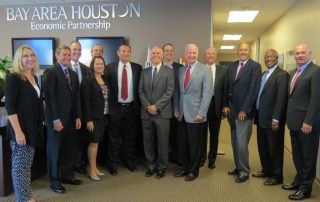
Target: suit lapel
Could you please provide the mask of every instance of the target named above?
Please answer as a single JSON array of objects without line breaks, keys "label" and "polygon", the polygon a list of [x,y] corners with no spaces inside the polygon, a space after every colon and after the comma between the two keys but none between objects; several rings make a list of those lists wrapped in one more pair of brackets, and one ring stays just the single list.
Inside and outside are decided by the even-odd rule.
[{"label": "suit lapel", "polygon": [[267,87],[271,84],[276,77],[279,71],[280,71],[278,65],[276,68],[269,77],[266,82],[262,91],[262,93],[264,92]]},{"label": "suit lapel", "polygon": [[[65,83],[65,84],[70,91],[71,91],[71,90],[69,86],[68,81],[64,72],[60,64],[58,62],[55,68],[57,69],[58,75],[64,79]],[[68,69],[71,81],[72,84],[72,81],[70,73],[70,69]]]},{"label": "suit lapel", "polygon": [[[119,91],[118,87],[119,89],[118,84],[118,72],[119,62],[117,63],[113,63],[115,64],[114,71],[114,78],[113,82],[114,80],[114,85],[112,85],[116,87],[114,89],[115,93],[115,96],[118,96]],[[119,98],[117,97],[116,97],[117,99]]]},{"label": "suit lapel", "polygon": [[[291,93],[292,94],[295,90],[297,85],[299,85],[299,83],[308,72],[310,68],[308,68],[312,65],[313,65],[312,61],[304,70],[299,76],[296,81]],[[290,79],[289,87],[291,84],[291,82],[297,70],[297,68],[295,72]]]},{"label": "suit lapel", "polygon": [[[155,86],[160,79],[163,74],[165,70],[163,65],[161,65],[160,68],[160,70],[159,70],[156,78],[154,82],[152,82],[153,86]],[[151,74],[152,76],[152,73]]]},{"label": "suit lapel", "polygon": [[[241,76],[247,72],[249,68],[248,68],[250,65],[250,58],[245,64],[243,67],[244,68],[240,71],[242,72],[239,72],[239,74],[236,80],[239,80]],[[238,61],[238,65],[239,67],[239,63]],[[236,71],[237,73],[237,69],[236,67]]]},{"label": "suit lapel", "polygon": [[191,75],[190,73],[190,76],[186,90],[188,90],[189,86],[190,86],[194,79],[192,78],[195,78],[198,73],[199,73],[198,63],[198,61],[194,67],[193,66],[194,70],[193,68]]}]

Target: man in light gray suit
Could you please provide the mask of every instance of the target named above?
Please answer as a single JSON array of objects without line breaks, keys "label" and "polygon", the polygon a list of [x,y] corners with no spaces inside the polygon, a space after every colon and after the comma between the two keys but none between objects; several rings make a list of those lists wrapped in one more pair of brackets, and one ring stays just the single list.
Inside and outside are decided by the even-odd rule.
[{"label": "man in light gray suit", "polygon": [[179,84],[176,88],[174,99],[175,106],[174,107],[174,115],[178,120],[178,149],[179,155],[182,165],[182,169],[175,173],[174,176],[179,177],[186,176],[184,181],[191,181],[197,178],[199,172],[201,151],[202,151],[201,143],[203,135],[203,130],[205,129],[205,125],[208,108],[211,100],[213,90],[212,89],[213,84],[211,70],[207,67],[197,61],[199,54],[198,47],[194,44],[188,44],[185,49],[185,53],[187,61],[187,65],[179,69],[178,76],[179,74]]},{"label": "man in light gray suit", "polygon": [[[162,64],[163,52],[159,46],[154,46],[151,50],[151,58],[152,66],[145,69],[141,72],[139,87],[139,95],[141,102],[141,115],[143,132],[144,148],[147,161],[148,169],[145,175],[150,178],[156,171],[156,178],[159,179],[164,177],[166,168],[168,164],[168,150],[170,126],[170,119],[172,116],[172,106],[171,101],[174,91],[174,71],[169,67]],[[158,157],[156,161],[156,150],[157,148]],[[157,145],[155,145],[155,140],[156,138]]]}]

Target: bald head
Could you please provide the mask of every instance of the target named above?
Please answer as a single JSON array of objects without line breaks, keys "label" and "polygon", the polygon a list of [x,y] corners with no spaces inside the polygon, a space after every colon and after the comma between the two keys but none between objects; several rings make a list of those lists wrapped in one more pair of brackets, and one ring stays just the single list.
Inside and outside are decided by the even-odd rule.
[{"label": "bald head", "polygon": [[151,49],[151,61],[153,66],[157,66],[162,62],[163,56],[163,51],[161,47],[159,46],[153,46]]},{"label": "bald head", "polygon": [[206,64],[211,65],[212,65],[216,62],[217,58],[217,51],[214,47],[210,47],[206,50],[205,54]]},{"label": "bald head", "polygon": [[297,45],[294,51],[294,55],[296,62],[298,65],[300,67],[305,64],[309,62],[311,59],[312,52],[308,45],[306,43],[302,43],[298,45]]}]

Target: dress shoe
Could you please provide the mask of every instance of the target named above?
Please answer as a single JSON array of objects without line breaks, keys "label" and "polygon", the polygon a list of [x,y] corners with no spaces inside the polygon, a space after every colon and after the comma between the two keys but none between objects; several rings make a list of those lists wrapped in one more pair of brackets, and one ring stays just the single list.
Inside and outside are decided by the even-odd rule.
[{"label": "dress shoe", "polygon": [[110,168],[108,169],[110,174],[113,176],[116,176],[117,174],[117,168],[112,167],[108,167]]},{"label": "dress shoe", "polygon": [[75,185],[79,185],[83,183],[82,181],[78,179],[71,178],[69,179],[64,179],[60,180],[63,182],[61,183]]},{"label": "dress shoe", "polygon": [[195,180],[197,177],[197,175],[196,174],[191,172],[191,174],[190,172],[187,176],[186,174],[185,181],[187,182]]},{"label": "dress shoe", "polygon": [[208,167],[208,168],[213,169],[216,167],[215,163],[214,162],[210,162],[209,160]]},{"label": "dress shoe", "polygon": [[184,170],[180,170],[174,173],[174,177],[182,177],[187,175],[187,172]]},{"label": "dress shoe", "polygon": [[203,167],[205,163],[205,161],[200,161],[200,167]]},{"label": "dress shoe", "polygon": [[66,189],[60,184],[55,186],[50,186],[51,190],[56,193],[63,194],[66,192]]},{"label": "dress shoe", "polygon": [[255,172],[257,173],[253,173],[252,176],[252,177],[263,178],[267,177],[269,176],[262,172]]},{"label": "dress shoe", "polygon": [[292,183],[287,185],[283,184],[285,185],[282,185],[282,189],[287,190],[297,190],[299,188],[299,184],[298,184],[294,182]]},{"label": "dress shoe", "polygon": [[152,177],[150,176],[154,175],[155,171],[150,169],[149,168],[145,174],[146,177]]},{"label": "dress shoe", "polygon": [[228,171],[228,175],[232,175],[235,176],[239,174],[239,171],[236,169],[232,170],[234,171]]},{"label": "dress shoe", "polygon": [[98,172],[97,175],[100,176],[105,176],[105,173],[101,172]]},{"label": "dress shoe", "polygon": [[128,164],[127,167],[131,172],[136,172],[137,170],[136,166],[134,165]]},{"label": "dress shoe", "polygon": [[271,178],[267,180],[263,183],[265,186],[272,186],[280,184],[282,184],[282,181],[279,181],[273,178]]},{"label": "dress shoe", "polygon": [[163,170],[157,170],[155,178],[158,179],[160,179],[164,177],[165,175],[165,171]]},{"label": "dress shoe", "polygon": [[100,179],[98,175],[93,176],[89,175],[90,179],[94,181],[100,181]]},{"label": "dress shoe", "polygon": [[307,192],[303,192],[298,190],[298,191],[295,192],[295,193],[288,196],[289,200],[302,200],[308,198],[310,198],[311,194],[310,192],[306,193]]},{"label": "dress shoe", "polygon": [[87,173],[86,168],[85,168],[81,166],[77,167],[74,167],[73,170],[81,174],[86,174]]},{"label": "dress shoe", "polygon": [[241,174],[239,175],[235,178],[235,182],[237,183],[241,183],[245,182],[250,178],[248,177],[250,176]]}]

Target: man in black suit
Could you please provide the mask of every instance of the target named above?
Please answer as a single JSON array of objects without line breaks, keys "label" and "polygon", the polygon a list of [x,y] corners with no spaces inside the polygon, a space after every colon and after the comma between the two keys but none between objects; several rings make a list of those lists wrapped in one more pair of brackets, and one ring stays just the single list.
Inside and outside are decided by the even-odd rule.
[{"label": "man in black suit", "polygon": [[62,45],[56,49],[55,55],[58,62],[53,67],[48,69],[44,74],[44,89],[46,105],[46,112],[45,116],[47,128],[47,145],[48,165],[50,182],[50,186],[53,191],[57,193],[65,193],[65,189],[59,182],[78,185],[83,181],[75,179],[72,170],[76,148],[76,141],[74,129],[81,129],[80,112],[80,96],[79,81],[76,73],[69,68],[71,57],[71,52],[69,47]]},{"label": "man in black suit", "polygon": [[252,174],[253,177],[268,177],[269,179],[264,182],[264,185],[270,186],[280,184],[283,182],[283,166],[284,144],[284,139],[286,116],[286,111],[288,95],[287,96],[288,86],[289,74],[278,66],[277,67],[278,59],[278,55],[277,50],[271,49],[266,52],[264,57],[267,70],[262,76],[258,95],[256,103],[255,123],[257,126],[257,134],[258,148],[262,169],[263,171]]},{"label": "man in black suit", "polygon": [[288,185],[282,185],[282,188],[286,190],[297,190],[294,194],[289,195],[289,200],[301,200],[310,197],[314,180],[316,175],[316,166],[319,141],[320,119],[320,92],[319,88],[320,84],[320,70],[318,66],[312,62],[311,57],[312,52],[307,44],[303,43],[297,46],[294,51],[294,56],[298,67],[290,73],[289,88],[289,94],[287,110],[287,125],[290,130],[293,160],[297,173],[292,183]]},{"label": "man in black suit", "polygon": [[[183,65],[178,63],[174,62],[174,48],[172,44],[171,43],[167,43],[162,46],[164,56],[163,60],[163,64],[169,67],[173,68],[174,72],[175,86],[179,85],[178,84],[178,71],[180,67],[183,67]],[[178,123],[177,119],[173,117],[173,118],[170,119],[170,127],[169,146],[169,160],[174,163],[179,163],[178,157],[177,144],[177,127]],[[172,99],[172,105],[173,103],[173,97]]]},{"label": "man in black suit", "polygon": [[[77,146],[76,153],[75,161],[73,167],[74,170],[82,174],[86,174],[87,173],[86,169],[87,165],[87,157],[86,152],[88,144],[87,135],[85,128],[81,128],[81,129],[76,131]],[[84,64],[79,62],[79,58],[81,57],[81,45],[80,43],[76,41],[72,41],[69,46],[71,51],[71,66],[74,72],[78,75],[79,83],[81,84],[82,79],[86,77],[89,73],[89,68],[85,65]]]},{"label": "man in black suit", "polygon": [[124,162],[130,171],[134,172],[138,171],[135,164],[136,148],[136,140],[137,136],[136,132],[140,111],[140,102],[138,93],[138,89],[140,74],[142,69],[141,65],[131,62],[130,63],[131,55],[131,47],[126,44],[122,44],[118,49],[117,53],[120,61],[106,65],[108,66],[108,72],[106,75],[110,90],[109,98],[110,114],[110,126],[109,135],[110,139],[108,151],[109,158],[108,165],[109,171],[111,175],[117,175],[117,169],[120,158],[120,147],[121,145],[124,155]]},{"label": "man in black suit", "polygon": [[204,132],[203,143],[203,149],[201,161],[200,166],[204,165],[207,155],[207,147],[208,133],[207,129],[209,125],[210,139],[210,145],[208,157],[208,168],[213,169],[215,168],[215,163],[217,155],[219,136],[222,114],[223,100],[227,70],[227,68],[216,64],[217,56],[217,52],[215,48],[209,47],[205,53],[206,64],[212,72],[213,84],[213,93],[210,105],[208,111],[207,116],[208,118]]},{"label": "man in black suit", "polygon": [[231,129],[231,137],[234,159],[234,161],[236,168],[227,174],[236,176],[235,183],[241,183],[248,180],[250,171],[249,162],[249,156],[248,145],[252,133],[253,119],[255,101],[258,93],[261,73],[261,65],[249,58],[250,54],[250,46],[246,43],[241,43],[238,48],[238,52],[239,60],[231,64],[228,69],[226,84],[226,92],[223,113],[229,117]]}]

